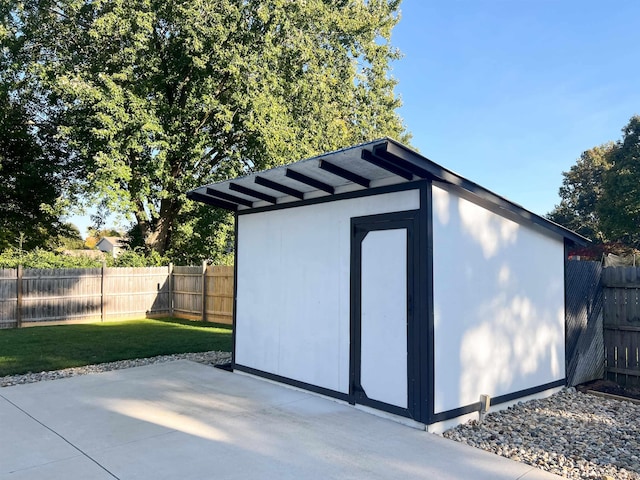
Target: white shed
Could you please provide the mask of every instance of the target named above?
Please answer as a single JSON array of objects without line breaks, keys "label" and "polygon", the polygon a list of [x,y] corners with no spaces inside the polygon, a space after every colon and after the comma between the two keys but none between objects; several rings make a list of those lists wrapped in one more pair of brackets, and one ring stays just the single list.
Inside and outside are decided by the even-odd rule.
[{"label": "white shed", "polygon": [[236,212],[234,343],[232,368],[320,393],[354,404],[411,419],[435,431],[481,409],[480,395],[489,395],[492,406],[503,406],[526,397],[547,395],[565,385],[565,262],[569,245],[586,243],[586,239],[523,208],[442,167],[391,139],[382,139],[269,170],[198,188],[188,193],[191,199]]}]

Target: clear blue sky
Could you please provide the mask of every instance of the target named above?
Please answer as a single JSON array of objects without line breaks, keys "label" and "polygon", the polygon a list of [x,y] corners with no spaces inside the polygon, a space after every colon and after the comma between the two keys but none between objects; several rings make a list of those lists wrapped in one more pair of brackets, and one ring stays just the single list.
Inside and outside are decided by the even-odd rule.
[{"label": "clear blue sky", "polygon": [[392,75],[399,81],[396,92],[401,95],[404,105],[400,112],[413,136],[412,145],[428,158],[538,214],[547,214],[559,201],[558,193],[563,173],[571,167],[583,151],[611,140],[620,140],[622,128],[634,114],[640,114],[640,0],[467,0],[402,0],[401,19],[393,34],[392,42],[405,56],[393,65]]},{"label": "clear blue sky", "polygon": [[[392,65],[392,75],[400,82],[396,88],[404,103],[400,113],[413,137],[411,144],[428,158],[538,214],[548,213],[560,201],[557,193],[562,180],[562,172],[568,170],[584,150],[621,137],[621,130],[633,114],[640,114],[640,0],[404,0],[401,5],[401,20],[393,32],[392,42],[405,56]],[[86,234],[87,218],[72,217],[72,221]]]}]

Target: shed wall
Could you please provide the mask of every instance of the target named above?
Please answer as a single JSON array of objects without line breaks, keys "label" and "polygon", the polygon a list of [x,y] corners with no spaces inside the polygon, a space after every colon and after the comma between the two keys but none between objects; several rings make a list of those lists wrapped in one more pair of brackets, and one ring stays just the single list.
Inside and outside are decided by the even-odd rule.
[{"label": "shed wall", "polygon": [[563,239],[550,236],[496,214],[457,195],[453,190],[433,185],[433,276],[435,348],[434,383],[434,413],[450,410],[477,402],[480,394],[488,394],[493,397],[523,390],[563,379],[565,375],[564,296],[564,252]]},{"label": "shed wall", "polygon": [[[349,382],[350,306],[350,219],[354,217],[418,209],[420,205],[419,190],[404,191],[273,211],[238,216],[236,331],[235,360],[238,364],[347,394]],[[384,338],[380,338],[380,351],[384,353]]]}]

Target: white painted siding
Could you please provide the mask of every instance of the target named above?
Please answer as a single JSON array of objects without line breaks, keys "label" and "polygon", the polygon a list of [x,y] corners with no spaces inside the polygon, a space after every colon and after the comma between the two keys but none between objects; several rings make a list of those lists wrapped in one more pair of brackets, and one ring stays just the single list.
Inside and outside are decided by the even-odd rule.
[{"label": "white painted siding", "polygon": [[[350,219],[354,217],[415,209],[419,208],[419,190],[413,190],[238,216],[238,231],[236,337],[236,363],[344,393],[348,392],[349,373],[350,275]],[[383,353],[385,338],[380,338],[380,349]]]},{"label": "white painted siding", "polygon": [[361,293],[361,385],[369,398],[407,409],[408,396],[407,373],[407,229],[394,229],[369,232],[362,242]]},{"label": "white painted siding", "polygon": [[497,215],[449,191],[433,185],[434,300],[435,346],[435,413],[441,412],[477,402],[480,394],[488,394],[493,397],[530,388],[564,378],[564,255],[563,238],[550,236]]}]

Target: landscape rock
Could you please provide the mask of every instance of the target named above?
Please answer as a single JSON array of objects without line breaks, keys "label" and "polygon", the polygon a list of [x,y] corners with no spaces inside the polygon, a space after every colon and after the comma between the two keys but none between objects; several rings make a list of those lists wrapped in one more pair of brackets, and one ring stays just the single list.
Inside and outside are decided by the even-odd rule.
[{"label": "landscape rock", "polygon": [[640,405],[579,392],[572,388],[568,388],[546,399],[521,402],[505,410],[487,414],[482,424],[472,421],[444,432],[443,436],[572,479],[595,479],[640,480],[640,471],[638,459],[640,454]]}]

